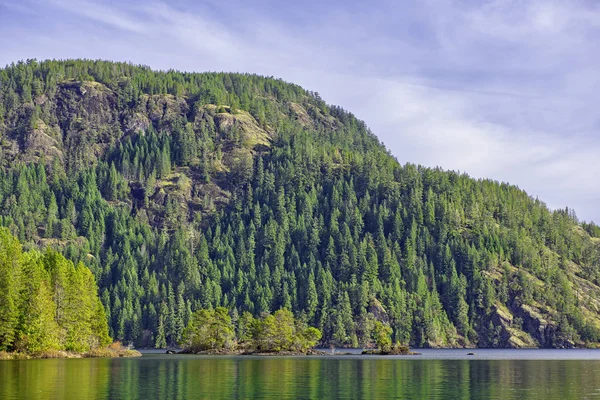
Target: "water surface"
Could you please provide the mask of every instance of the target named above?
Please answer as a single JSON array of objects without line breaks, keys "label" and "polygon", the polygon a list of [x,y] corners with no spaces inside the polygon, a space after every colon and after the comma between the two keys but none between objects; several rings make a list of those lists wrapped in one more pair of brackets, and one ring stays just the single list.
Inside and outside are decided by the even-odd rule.
[{"label": "water surface", "polygon": [[470,350],[421,350],[422,356],[382,357],[349,356],[299,357],[223,357],[170,355],[147,353],[140,359],[87,359],[8,361],[0,362],[0,399],[129,399],[260,398],[277,399],[294,398],[317,399],[327,398],[476,399],[580,399],[600,397],[600,351],[590,350],[473,350],[474,356],[466,355]]}]

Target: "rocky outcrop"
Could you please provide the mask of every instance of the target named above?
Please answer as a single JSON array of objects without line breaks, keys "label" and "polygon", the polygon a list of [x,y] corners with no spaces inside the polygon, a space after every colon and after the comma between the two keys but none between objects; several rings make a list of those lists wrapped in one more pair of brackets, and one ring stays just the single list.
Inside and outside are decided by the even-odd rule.
[{"label": "rocky outcrop", "polygon": [[543,316],[539,309],[531,305],[515,305],[509,309],[501,305],[497,304],[492,315],[492,321],[494,325],[499,328],[498,336],[498,343],[499,347],[516,348],[573,348],[583,344],[577,342],[575,338],[559,330],[556,322],[548,318]]},{"label": "rocky outcrop", "polygon": [[370,313],[378,320],[385,323],[389,322],[389,317],[387,312],[379,300],[375,298],[373,298],[370,303],[368,311]]},{"label": "rocky outcrop", "polygon": [[490,320],[497,329],[496,336],[497,343],[493,343],[498,347],[513,348],[532,348],[539,347],[539,343],[526,332],[522,330],[520,324],[510,310],[501,304],[496,304]]},{"label": "rocky outcrop", "polygon": [[573,336],[565,332],[561,332],[558,328],[558,324],[554,321],[543,317],[539,310],[532,306],[528,305],[521,305],[519,309],[523,324],[524,329],[533,334],[535,338],[539,343],[539,347],[546,348],[573,348],[578,346],[578,344]]}]

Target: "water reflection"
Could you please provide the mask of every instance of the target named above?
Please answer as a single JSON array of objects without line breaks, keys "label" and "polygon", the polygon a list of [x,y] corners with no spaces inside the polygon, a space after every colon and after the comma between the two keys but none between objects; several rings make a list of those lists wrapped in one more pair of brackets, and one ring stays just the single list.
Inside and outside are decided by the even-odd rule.
[{"label": "water reflection", "polygon": [[137,359],[40,360],[0,362],[0,398],[5,399],[110,399],[277,398],[304,398],[309,399],[332,398],[362,398],[366,399],[397,398],[506,399],[579,399],[600,394],[600,361],[580,360],[435,360],[368,358],[301,358],[197,357],[153,355]]}]

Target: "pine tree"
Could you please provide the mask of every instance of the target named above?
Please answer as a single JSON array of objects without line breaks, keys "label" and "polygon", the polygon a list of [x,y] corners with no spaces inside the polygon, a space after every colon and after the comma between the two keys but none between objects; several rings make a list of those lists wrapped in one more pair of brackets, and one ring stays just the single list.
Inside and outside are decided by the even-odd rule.
[{"label": "pine tree", "polygon": [[49,276],[43,265],[41,258],[38,254],[28,254],[27,260],[24,264],[23,275],[26,277],[21,294],[23,300],[22,306],[16,350],[25,352],[38,353],[53,350],[58,350],[60,346],[58,332],[58,326],[55,319],[56,311],[56,306],[52,298],[52,293]]},{"label": "pine tree", "polygon": [[21,270],[22,258],[21,245],[9,232],[7,228],[0,228],[0,350],[8,351],[12,349],[15,339],[19,315],[21,282]]},{"label": "pine tree", "polygon": [[160,314],[157,329],[155,345],[155,348],[159,349],[163,349],[167,347],[165,331],[164,317]]},{"label": "pine tree", "polygon": [[317,291],[314,278],[314,275],[311,270],[308,281],[308,286],[306,294],[306,309],[308,320],[312,320],[314,316],[318,306],[318,298]]}]

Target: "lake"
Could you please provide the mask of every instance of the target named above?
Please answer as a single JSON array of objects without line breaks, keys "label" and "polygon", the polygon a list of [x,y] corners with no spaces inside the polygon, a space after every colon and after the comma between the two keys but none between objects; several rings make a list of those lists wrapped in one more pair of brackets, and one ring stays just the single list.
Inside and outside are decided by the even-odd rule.
[{"label": "lake", "polygon": [[[600,350],[477,350],[420,350],[423,354],[419,356],[382,357],[370,356],[318,356],[306,357],[192,356],[145,353],[143,357],[135,359],[86,359],[7,361],[0,362],[0,399],[141,399],[248,398],[281,399],[289,398],[320,399],[327,398],[488,399],[580,399],[600,397]],[[466,355],[470,351],[475,352],[474,356]]]}]

